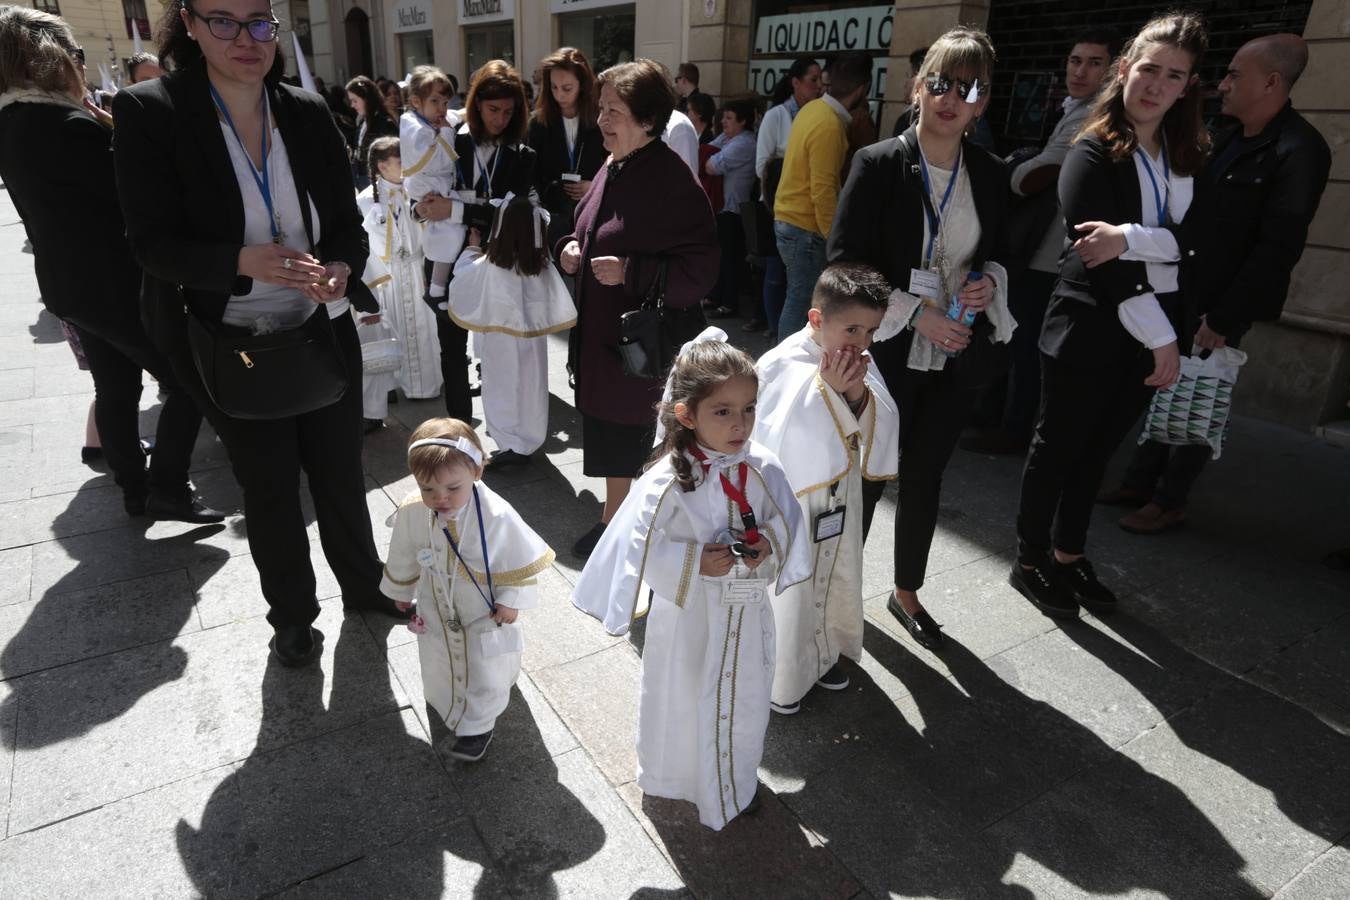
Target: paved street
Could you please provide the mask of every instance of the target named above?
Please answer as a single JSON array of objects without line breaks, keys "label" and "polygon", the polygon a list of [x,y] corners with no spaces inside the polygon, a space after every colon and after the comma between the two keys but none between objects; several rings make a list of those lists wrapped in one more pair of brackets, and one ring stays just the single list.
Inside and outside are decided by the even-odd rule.
[{"label": "paved street", "polygon": [[[541,608],[525,613],[524,670],[486,761],[473,767],[452,761],[424,709],[414,636],[391,619],[345,616],[310,522],[326,643],[321,665],[295,672],[268,663],[268,625],[240,516],[208,528],[128,519],[107,473],[78,463],[91,387],[41,304],[13,205],[0,190],[0,839],[0,897],[573,897],[596,898],[1109,897],[1322,900],[1350,897],[1350,577],[1316,562],[1326,550],[1350,543],[1350,454],[1303,434],[1244,419],[1235,423],[1227,454],[1199,484],[1187,531],[1154,539],[1126,536],[1102,510],[1090,546],[1101,576],[1123,593],[1119,614],[1058,626],[1007,587],[1020,461],[959,453],[951,465],[923,598],[949,639],[939,654],[918,648],[886,612],[894,499],[889,493],[868,544],[866,654],[846,693],[808,696],[799,716],[772,720],[761,770],[764,807],[717,834],[699,826],[693,806],[647,798],[636,788],[634,744],[642,633],[615,639],[568,604],[579,567],[570,542],[597,518],[602,482],[582,476],[578,425],[563,371],[564,341],[551,342],[552,422],[544,456],[527,469],[488,479],[558,551],[558,563],[542,577]],[[366,440],[367,497],[378,543],[388,545],[386,518],[413,487],[402,458],[409,429],[439,411],[436,401],[394,405],[390,428]],[[210,504],[236,509],[241,499],[220,444],[203,428],[193,478]],[[152,381],[143,400],[142,434],[151,434],[158,409]]]}]

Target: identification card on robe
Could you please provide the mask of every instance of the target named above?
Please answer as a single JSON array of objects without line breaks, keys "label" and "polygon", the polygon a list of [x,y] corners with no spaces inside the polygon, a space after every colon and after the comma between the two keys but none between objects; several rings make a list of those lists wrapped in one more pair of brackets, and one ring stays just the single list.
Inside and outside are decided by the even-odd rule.
[{"label": "identification card on robe", "polygon": [[937,298],[944,292],[938,272],[922,269],[912,268],[907,292],[916,297],[922,297]]},{"label": "identification card on robe", "polygon": [[836,537],[843,534],[846,510],[846,506],[839,506],[831,510],[828,510],[817,515],[814,520],[813,527],[813,540],[817,543]]},{"label": "identification card on robe", "polygon": [[523,650],[523,639],[521,629],[502,626],[488,628],[480,633],[480,647],[484,657],[489,658],[517,652]]},{"label": "identification card on robe", "polygon": [[767,593],[767,579],[749,578],[747,579],[729,579],[722,582],[722,599],[723,606],[740,606],[757,605],[763,601]]},{"label": "identification card on robe", "polygon": [[562,181],[567,182],[578,183],[582,180],[580,175],[577,173],[563,173],[560,177]]}]

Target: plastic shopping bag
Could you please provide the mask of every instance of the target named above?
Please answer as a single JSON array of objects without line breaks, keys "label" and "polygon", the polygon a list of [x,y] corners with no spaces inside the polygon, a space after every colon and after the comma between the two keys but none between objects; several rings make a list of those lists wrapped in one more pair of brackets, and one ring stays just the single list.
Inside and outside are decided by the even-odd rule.
[{"label": "plastic shopping bag", "polygon": [[1207,359],[1196,356],[1184,357],[1181,361],[1179,380],[1173,386],[1154,395],[1139,438],[1139,444],[1151,441],[1173,446],[1206,445],[1212,448],[1212,459],[1218,459],[1221,455],[1229,424],[1233,388],[1240,368],[1248,358],[1245,353],[1234,348],[1225,347],[1211,352]]}]

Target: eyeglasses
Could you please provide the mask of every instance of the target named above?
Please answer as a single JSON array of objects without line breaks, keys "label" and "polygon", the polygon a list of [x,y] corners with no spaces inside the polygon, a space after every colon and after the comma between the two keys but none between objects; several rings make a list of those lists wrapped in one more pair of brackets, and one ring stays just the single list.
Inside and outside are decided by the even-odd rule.
[{"label": "eyeglasses", "polygon": [[76,47],[70,54],[73,60],[81,65],[85,65],[86,61],[85,53],[84,49],[80,47]]},{"label": "eyeglasses", "polygon": [[231,41],[236,39],[242,30],[246,30],[253,40],[261,43],[270,42],[276,39],[280,23],[274,19],[256,19],[245,22],[226,17],[217,16],[203,17],[190,10],[189,15],[206,22],[208,30],[216,38],[223,41]]},{"label": "eyeglasses", "polygon": [[978,78],[971,81],[956,79],[944,74],[932,73],[925,80],[925,87],[928,93],[933,96],[941,96],[947,94],[955,85],[959,97],[967,103],[974,104],[988,91],[988,86],[981,83]]}]

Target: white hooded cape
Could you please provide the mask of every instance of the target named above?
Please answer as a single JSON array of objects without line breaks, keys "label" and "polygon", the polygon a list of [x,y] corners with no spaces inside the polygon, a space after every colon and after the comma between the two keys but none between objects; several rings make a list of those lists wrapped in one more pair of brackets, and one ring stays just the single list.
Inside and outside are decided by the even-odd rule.
[{"label": "white hooded cape", "polygon": [[498,333],[523,338],[535,337],[567,330],[576,323],[576,309],[563,281],[551,261],[546,261],[539,275],[526,276],[515,270],[493,265],[481,248],[471,247],[465,249],[455,266],[454,277],[448,288],[448,310],[451,320],[466,330],[483,333]]}]

